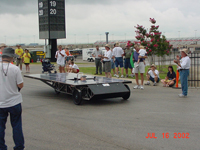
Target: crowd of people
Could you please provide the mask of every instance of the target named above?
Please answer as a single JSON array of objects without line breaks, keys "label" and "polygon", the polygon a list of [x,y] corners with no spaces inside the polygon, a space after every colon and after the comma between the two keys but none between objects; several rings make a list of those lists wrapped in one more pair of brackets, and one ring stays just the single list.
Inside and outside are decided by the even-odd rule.
[{"label": "crowd of people", "polygon": [[[144,89],[144,82],[145,64],[146,66],[145,60],[147,57],[147,53],[145,49],[146,48],[140,45],[136,44],[132,50],[127,42],[126,47],[124,50],[121,48],[119,43],[118,42],[114,44],[112,49],[110,45],[106,44],[105,47],[106,50],[104,54],[102,50],[100,50],[98,45],[96,46],[96,50],[94,50],[92,56],[95,57],[95,61],[96,71],[95,75],[98,75],[98,71],[102,76],[102,63],[103,65],[103,72],[105,72],[105,77],[109,78],[113,77],[111,71],[113,71],[113,76],[120,78],[118,77],[124,78],[124,69],[125,69],[126,76],[125,77],[128,77],[128,68],[130,69],[131,73],[131,77],[135,76],[136,84],[133,88],[136,89]],[[182,90],[182,94],[179,94],[179,97],[185,97],[187,96],[188,86],[187,81],[189,74],[190,63],[190,59],[188,55],[187,49],[182,49],[181,51],[180,49],[181,55],[182,56],[177,56],[177,59],[173,61],[178,65],[178,70],[180,73],[180,77]],[[148,70],[146,74],[147,82],[145,85],[150,85],[150,81],[152,81],[154,87],[155,86],[161,81],[163,83],[163,87],[173,87],[176,83],[176,74],[172,66],[168,66],[168,71],[167,76],[163,79],[161,80],[159,75],[159,71],[157,69],[155,64],[152,64]],[[132,59],[134,63],[134,64],[132,67],[130,60]],[[140,72],[141,83],[140,85],[139,81],[139,74]],[[131,58],[132,54],[133,52],[133,57]],[[121,76],[119,75],[121,70]]]}]

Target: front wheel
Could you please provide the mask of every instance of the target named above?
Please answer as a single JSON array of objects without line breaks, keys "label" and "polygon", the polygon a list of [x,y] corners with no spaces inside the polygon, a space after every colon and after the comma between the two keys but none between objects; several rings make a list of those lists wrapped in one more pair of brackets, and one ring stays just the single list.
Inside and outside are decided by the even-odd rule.
[{"label": "front wheel", "polygon": [[124,85],[128,90],[129,92],[125,94],[122,98],[125,100],[129,99],[130,95],[130,89],[128,85]]},{"label": "front wheel", "polygon": [[82,103],[82,95],[81,91],[75,89],[73,93],[73,100],[74,104],[79,105]]}]

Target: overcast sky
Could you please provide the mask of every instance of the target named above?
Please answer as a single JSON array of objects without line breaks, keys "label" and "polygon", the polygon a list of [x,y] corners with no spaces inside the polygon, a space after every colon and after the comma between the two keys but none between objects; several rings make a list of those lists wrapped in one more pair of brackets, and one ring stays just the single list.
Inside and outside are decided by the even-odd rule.
[{"label": "overcast sky", "polygon": [[[160,25],[160,30],[167,38],[184,37],[194,37],[196,32],[196,36],[200,37],[200,13],[199,8],[200,4],[200,0],[122,0],[66,0],[66,21],[67,37],[66,39],[58,40],[58,44],[77,43],[92,43],[98,40],[105,40],[105,32],[108,31],[110,40],[120,40],[135,39],[135,30],[134,26],[138,25],[143,25],[147,28],[149,28],[151,24],[148,18],[155,18],[157,21],[156,25]],[[0,11],[0,21],[1,25],[0,32],[0,43],[12,44],[21,43],[44,43],[45,40],[39,39],[38,18],[38,0],[1,0]]]}]

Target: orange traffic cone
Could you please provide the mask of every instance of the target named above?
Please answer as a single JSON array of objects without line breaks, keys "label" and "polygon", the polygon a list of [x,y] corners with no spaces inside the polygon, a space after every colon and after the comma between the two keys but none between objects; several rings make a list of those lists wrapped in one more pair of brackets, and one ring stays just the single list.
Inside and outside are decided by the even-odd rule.
[{"label": "orange traffic cone", "polygon": [[177,69],[176,76],[176,86],[174,87],[178,88],[179,75],[179,71]]},{"label": "orange traffic cone", "polygon": [[179,77],[179,70],[177,70],[176,75],[176,83],[175,87],[172,88],[181,89],[181,87],[178,87]]}]

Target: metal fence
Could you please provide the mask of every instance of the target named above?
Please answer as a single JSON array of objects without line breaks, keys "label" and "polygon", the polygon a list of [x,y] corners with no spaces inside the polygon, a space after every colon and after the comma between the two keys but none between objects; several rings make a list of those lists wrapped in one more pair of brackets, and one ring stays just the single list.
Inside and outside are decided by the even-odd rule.
[{"label": "metal fence", "polygon": [[191,58],[191,63],[190,74],[188,79],[188,83],[190,87],[200,87],[200,53],[191,53],[190,55],[189,53],[190,60]]}]

